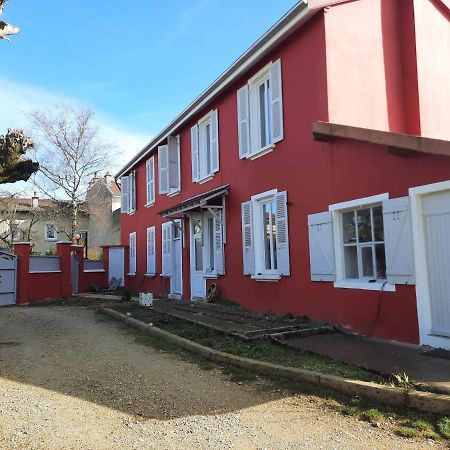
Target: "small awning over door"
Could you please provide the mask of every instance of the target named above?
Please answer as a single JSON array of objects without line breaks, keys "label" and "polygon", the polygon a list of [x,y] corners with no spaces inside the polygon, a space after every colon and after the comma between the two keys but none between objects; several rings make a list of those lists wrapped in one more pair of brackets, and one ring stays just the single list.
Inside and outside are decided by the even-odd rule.
[{"label": "small awning over door", "polygon": [[159,213],[162,217],[169,218],[172,216],[180,214],[186,212],[210,206],[216,201],[227,195],[230,187],[230,185],[223,185],[221,186],[201,194],[188,199],[178,204]]}]

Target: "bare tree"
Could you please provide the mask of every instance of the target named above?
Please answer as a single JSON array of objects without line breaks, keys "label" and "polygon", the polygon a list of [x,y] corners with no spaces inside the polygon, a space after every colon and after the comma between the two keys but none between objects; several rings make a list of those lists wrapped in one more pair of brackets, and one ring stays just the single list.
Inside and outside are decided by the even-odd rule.
[{"label": "bare tree", "polygon": [[51,110],[45,111],[38,110],[31,113],[30,117],[33,128],[36,134],[35,138],[36,142],[35,157],[39,163],[39,171],[34,177],[34,184],[47,197],[55,199],[65,199],[70,202],[72,217],[72,227],[68,237],[72,240],[77,228],[79,207],[86,193],[93,175],[100,171],[105,170],[114,153],[112,145],[101,139],[98,128],[93,124],[93,112],[87,108],[62,105]]}]

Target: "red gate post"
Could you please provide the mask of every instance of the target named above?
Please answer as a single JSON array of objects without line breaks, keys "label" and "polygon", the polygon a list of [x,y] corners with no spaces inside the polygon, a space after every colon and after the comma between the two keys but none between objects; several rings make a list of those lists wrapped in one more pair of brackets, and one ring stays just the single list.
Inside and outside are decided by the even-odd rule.
[{"label": "red gate post", "polygon": [[84,246],[78,245],[74,245],[74,243],[71,247],[71,251],[76,253],[76,255],[78,263],[78,292],[86,292],[89,290],[85,279],[84,270]]},{"label": "red gate post", "polygon": [[68,297],[72,295],[71,265],[71,260],[72,242],[68,241],[61,241],[56,243],[57,249],[57,254],[60,258],[60,268],[62,276],[61,283],[61,297]]},{"label": "red gate post", "polygon": [[17,298],[16,303],[21,305],[28,304],[29,302],[30,283],[29,276],[30,259],[31,251],[31,243],[27,242],[22,242],[18,243],[15,243],[13,247],[13,252],[17,257],[17,290],[16,294]]}]

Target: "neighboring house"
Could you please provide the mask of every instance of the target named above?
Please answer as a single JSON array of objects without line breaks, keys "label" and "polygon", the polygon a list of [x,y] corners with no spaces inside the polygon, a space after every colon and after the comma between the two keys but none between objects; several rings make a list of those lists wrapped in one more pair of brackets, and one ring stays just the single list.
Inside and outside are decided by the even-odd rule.
[{"label": "neighboring house", "polygon": [[378,337],[450,348],[450,110],[450,13],[448,0],[381,0],[327,1],[311,0],[299,3],[246,52],[118,173],[122,186],[121,243],[130,247],[126,288],[184,299],[204,299],[210,282],[216,283],[222,296],[254,310],[307,315],[312,319],[332,322],[345,330]]},{"label": "neighboring house", "polygon": [[[64,201],[57,201],[50,199],[41,199],[35,194],[30,198],[20,198],[13,196],[3,196],[0,200],[0,239],[2,247],[7,248],[11,247],[14,243],[26,241],[32,243],[32,252],[36,254],[56,254],[56,242],[69,240],[72,223],[72,217],[69,203]],[[81,211],[79,219],[80,226],[84,228],[88,224],[87,216]]]},{"label": "neighboring house", "polygon": [[111,175],[108,173],[103,177],[94,177],[88,189],[83,207],[84,210],[88,215],[87,231],[88,229],[87,246],[89,249],[89,256],[93,258],[100,256],[102,245],[120,245],[120,216],[121,198],[120,189]]},{"label": "neighboring house", "polygon": [[[40,199],[36,194],[31,198],[19,198],[14,195],[5,195],[0,198],[0,241],[3,247],[8,248],[14,243],[28,241],[32,243],[32,252],[36,254],[54,254],[56,250],[56,242],[70,240],[72,225],[72,211],[69,202],[49,199]],[[111,175],[107,174],[103,177],[94,177],[90,184],[86,194],[85,201],[79,205],[76,231],[73,241],[85,247],[85,255],[94,260],[101,256],[101,245],[120,244],[120,190]]]}]

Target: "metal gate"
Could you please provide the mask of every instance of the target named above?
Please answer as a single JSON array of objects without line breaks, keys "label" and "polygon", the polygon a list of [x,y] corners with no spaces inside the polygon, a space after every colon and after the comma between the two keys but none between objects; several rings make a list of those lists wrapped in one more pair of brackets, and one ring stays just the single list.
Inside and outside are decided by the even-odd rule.
[{"label": "metal gate", "polygon": [[17,258],[16,256],[12,254],[5,251],[0,251],[0,306],[12,305],[16,303]]},{"label": "metal gate", "polygon": [[71,256],[71,278],[72,290],[72,294],[77,294],[79,289],[79,263],[77,255],[74,251]]}]

